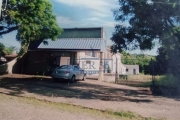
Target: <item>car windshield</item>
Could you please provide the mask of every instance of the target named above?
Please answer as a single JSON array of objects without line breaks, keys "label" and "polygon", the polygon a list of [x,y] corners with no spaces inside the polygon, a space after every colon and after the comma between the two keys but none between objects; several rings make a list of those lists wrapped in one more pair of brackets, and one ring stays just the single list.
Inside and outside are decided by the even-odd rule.
[{"label": "car windshield", "polygon": [[57,68],[60,69],[71,69],[73,67],[69,65],[63,65]]}]

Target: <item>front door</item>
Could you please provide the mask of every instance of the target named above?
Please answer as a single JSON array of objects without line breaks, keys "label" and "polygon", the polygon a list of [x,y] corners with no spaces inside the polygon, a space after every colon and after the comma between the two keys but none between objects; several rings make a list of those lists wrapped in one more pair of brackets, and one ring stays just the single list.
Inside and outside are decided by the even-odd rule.
[{"label": "front door", "polygon": [[61,57],[60,60],[60,65],[70,65],[70,57]]}]

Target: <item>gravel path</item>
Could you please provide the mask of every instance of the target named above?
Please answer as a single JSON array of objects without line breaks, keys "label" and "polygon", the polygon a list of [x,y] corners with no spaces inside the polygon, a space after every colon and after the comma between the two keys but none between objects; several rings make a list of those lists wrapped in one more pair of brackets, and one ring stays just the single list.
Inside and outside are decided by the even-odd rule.
[{"label": "gravel path", "polygon": [[[59,83],[53,83],[50,78],[42,79],[43,80],[32,78],[32,76],[28,77],[20,76],[4,76],[0,78],[0,92],[4,94],[19,96],[34,97],[41,99],[45,99],[50,101],[68,103],[92,108],[101,109],[110,109],[116,111],[121,111],[119,110],[135,112],[140,115],[145,117],[164,118],[170,120],[180,120],[180,101],[179,97],[174,98],[160,97],[156,96],[152,96],[150,91],[145,88],[138,88],[101,82],[93,80],[79,81],[75,83],[71,84],[64,82],[66,83],[57,82]],[[14,111],[18,107],[14,107]],[[43,111],[39,114],[44,114]],[[30,109],[35,109],[33,108],[27,108]],[[26,112],[30,115],[31,113]],[[63,114],[68,114],[67,112]],[[80,119],[82,118],[77,118]]]}]

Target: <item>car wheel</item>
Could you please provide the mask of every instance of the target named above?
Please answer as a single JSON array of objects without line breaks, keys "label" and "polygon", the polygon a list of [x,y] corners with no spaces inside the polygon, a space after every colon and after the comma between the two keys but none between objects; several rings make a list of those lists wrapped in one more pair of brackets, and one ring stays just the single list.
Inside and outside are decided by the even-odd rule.
[{"label": "car wheel", "polygon": [[57,82],[59,80],[56,78],[52,78],[53,80],[53,82]]},{"label": "car wheel", "polygon": [[70,81],[72,83],[76,82],[75,81],[75,76],[73,75]]}]

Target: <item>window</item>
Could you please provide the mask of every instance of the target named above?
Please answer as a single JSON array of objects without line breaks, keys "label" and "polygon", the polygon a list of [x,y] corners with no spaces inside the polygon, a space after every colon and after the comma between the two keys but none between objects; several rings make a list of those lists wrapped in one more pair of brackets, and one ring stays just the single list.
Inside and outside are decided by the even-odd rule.
[{"label": "window", "polygon": [[86,50],[85,55],[90,56],[92,55],[92,52],[88,51],[87,52]]},{"label": "window", "polygon": [[128,72],[128,69],[126,69],[126,72]]},{"label": "window", "polygon": [[80,68],[81,67],[75,66],[74,65],[74,70],[79,70]]},{"label": "window", "polygon": [[71,69],[73,67],[70,65],[63,65],[58,68],[60,69]]}]

